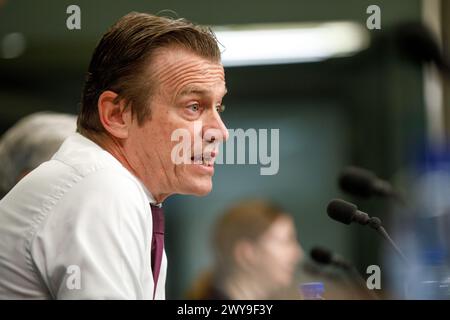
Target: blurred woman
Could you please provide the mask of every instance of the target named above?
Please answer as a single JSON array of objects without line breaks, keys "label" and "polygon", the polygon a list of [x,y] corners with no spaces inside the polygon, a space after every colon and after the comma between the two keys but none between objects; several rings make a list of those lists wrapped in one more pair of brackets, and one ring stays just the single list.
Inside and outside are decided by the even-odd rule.
[{"label": "blurred woman", "polygon": [[213,234],[214,266],[212,271],[204,274],[200,277],[188,296],[192,299],[247,299],[251,300],[276,298],[280,292],[292,286],[298,263],[304,254],[297,238],[294,223],[290,215],[275,204],[262,200],[248,200],[239,203],[228,210],[218,221]]}]

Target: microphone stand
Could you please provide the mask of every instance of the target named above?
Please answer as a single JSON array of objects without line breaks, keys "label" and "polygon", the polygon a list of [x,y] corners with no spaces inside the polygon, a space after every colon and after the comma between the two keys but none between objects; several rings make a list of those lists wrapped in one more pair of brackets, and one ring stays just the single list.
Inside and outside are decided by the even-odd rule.
[{"label": "microphone stand", "polygon": [[379,218],[375,217],[370,217],[368,225],[379,233],[391,246],[400,258],[404,263],[405,265],[409,264],[408,260],[401,250],[400,249],[392,239],[384,228],[381,224],[381,220]]},{"label": "microphone stand", "polygon": [[[377,231],[391,246],[400,258],[404,264],[406,266],[410,265],[408,260],[401,250],[400,249],[392,239],[384,228],[381,224],[381,220],[379,218],[375,217],[371,217],[369,220],[369,226]],[[404,284],[404,298],[406,299],[408,295],[408,285],[405,281]]]}]

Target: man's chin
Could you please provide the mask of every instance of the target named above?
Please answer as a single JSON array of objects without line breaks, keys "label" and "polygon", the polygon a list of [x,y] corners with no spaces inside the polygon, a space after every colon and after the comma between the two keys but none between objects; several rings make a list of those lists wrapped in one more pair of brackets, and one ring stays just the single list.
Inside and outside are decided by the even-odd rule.
[{"label": "man's chin", "polygon": [[205,196],[209,194],[212,190],[212,186],[208,188],[203,188],[196,190],[193,194],[193,195],[198,196]]},{"label": "man's chin", "polygon": [[205,196],[209,194],[212,190],[212,184],[211,182],[209,183],[205,183],[197,184],[188,188],[187,192],[184,194],[187,194],[197,196]]}]

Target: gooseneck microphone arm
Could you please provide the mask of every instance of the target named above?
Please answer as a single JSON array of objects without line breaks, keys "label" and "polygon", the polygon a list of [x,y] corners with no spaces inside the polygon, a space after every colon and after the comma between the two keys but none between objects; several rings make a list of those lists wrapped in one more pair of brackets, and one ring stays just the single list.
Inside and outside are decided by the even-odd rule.
[{"label": "gooseneck microphone arm", "polygon": [[406,257],[397,245],[392,239],[385,229],[381,224],[380,218],[374,217],[370,218],[373,219],[377,221],[378,222],[373,223],[369,223],[369,225],[379,233],[386,241],[390,243],[391,246],[406,265],[409,263],[407,258]]},{"label": "gooseneck microphone arm", "polygon": [[392,247],[405,264],[409,264],[406,257],[392,239],[382,225],[381,220],[376,217],[371,217],[366,213],[358,210],[357,206],[351,203],[339,199],[335,199],[328,204],[327,211],[328,214],[332,219],[345,224],[351,224],[352,222],[356,222],[362,225],[368,225],[379,233]]}]

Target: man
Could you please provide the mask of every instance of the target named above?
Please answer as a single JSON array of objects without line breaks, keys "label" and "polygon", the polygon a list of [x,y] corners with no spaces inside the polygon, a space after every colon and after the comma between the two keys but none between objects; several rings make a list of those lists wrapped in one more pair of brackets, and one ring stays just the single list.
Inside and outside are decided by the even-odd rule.
[{"label": "man", "polygon": [[[83,94],[82,106],[78,119],[78,134],[68,138],[51,160],[29,174],[0,202],[0,298],[115,299],[163,299],[167,262],[163,250],[161,203],[172,194],[204,195],[211,191],[214,159],[217,154],[217,143],[227,138],[228,134],[219,114],[226,91],[224,73],[216,40],[211,32],[182,19],[175,20],[137,13],[130,13],[122,18],[104,35],[93,54]],[[194,141],[201,141],[201,149],[193,147],[187,161],[178,161],[171,153],[179,141],[172,141],[172,133],[178,130],[188,132]]]}]

